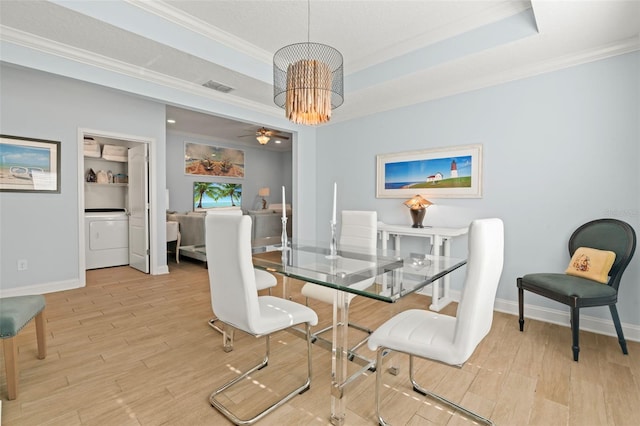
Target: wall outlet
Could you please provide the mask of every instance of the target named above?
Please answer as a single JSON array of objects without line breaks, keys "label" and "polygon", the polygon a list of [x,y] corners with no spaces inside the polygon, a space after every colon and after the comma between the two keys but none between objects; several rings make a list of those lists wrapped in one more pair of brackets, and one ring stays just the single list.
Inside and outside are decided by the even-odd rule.
[{"label": "wall outlet", "polygon": [[28,269],[28,263],[26,259],[19,259],[17,262],[17,270],[20,271],[24,271]]}]

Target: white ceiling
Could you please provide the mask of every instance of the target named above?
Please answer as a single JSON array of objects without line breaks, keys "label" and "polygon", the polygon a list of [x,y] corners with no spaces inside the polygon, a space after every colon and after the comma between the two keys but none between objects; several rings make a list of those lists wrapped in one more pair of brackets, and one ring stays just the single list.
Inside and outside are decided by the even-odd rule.
[{"label": "white ceiling", "polygon": [[[285,115],[272,101],[272,54],[284,45],[308,40],[323,43],[336,47],[344,56],[345,103],[333,112],[333,123],[522,78],[640,49],[640,1],[587,1],[499,1],[414,0],[410,1],[320,0],[259,1],[235,0],[192,1],[184,0],[36,1],[0,0],[0,59],[7,63],[44,70],[121,89],[116,81],[124,76],[278,117]],[[254,139],[237,137],[255,132],[263,123],[242,123],[222,118],[213,118],[200,107],[176,104],[167,113],[178,121],[172,128],[178,131],[258,144]],[[226,95],[201,86],[210,79],[235,89]],[[139,94],[172,104],[159,90],[153,93],[140,89]],[[290,149],[290,143],[276,146],[270,142],[265,148]],[[296,130],[294,125],[277,130]],[[65,60],[63,68],[55,59]]]}]

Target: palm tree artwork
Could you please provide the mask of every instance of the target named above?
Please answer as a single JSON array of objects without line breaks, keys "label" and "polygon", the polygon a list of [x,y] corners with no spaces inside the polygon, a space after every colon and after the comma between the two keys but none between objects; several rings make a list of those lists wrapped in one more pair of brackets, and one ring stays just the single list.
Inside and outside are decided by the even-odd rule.
[{"label": "palm tree artwork", "polygon": [[219,189],[221,197],[229,197],[231,201],[231,206],[236,206],[235,201],[240,201],[241,193],[241,185],[237,184],[221,184]]},{"label": "palm tree artwork", "polygon": [[[230,201],[230,206],[236,206],[236,203],[240,204],[242,192],[242,184],[224,183],[198,182],[194,182],[194,189],[193,193],[194,201],[194,208],[199,209],[203,208],[228,206]],[[206,205],[203,205],[203,201],[207,201]]]}]

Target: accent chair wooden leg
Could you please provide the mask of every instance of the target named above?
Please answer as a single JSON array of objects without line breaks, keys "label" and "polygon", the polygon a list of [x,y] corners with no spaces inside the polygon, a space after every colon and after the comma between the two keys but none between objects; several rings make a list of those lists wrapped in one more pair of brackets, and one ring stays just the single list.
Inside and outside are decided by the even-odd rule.
[{"label": "accent chair wooden leg", "polygon": [[4,354],[8,397],[9,400],[14,400],[17,398],[18,390],[18,377],[17,354],[16,336],[3,339]]},{"label": "accent chair wooden leg", "polygon": [[573,355],[574,361],[578,362],[579,350],[580,352],[579,343],[579,308],[575,307],[571,307],[571,321],[572,339],[573,343],[572,345]]},{"label": "accent chair wooden leg", "polygon": [[524,294],[523,296],[524,291],[522,287],[521,286],[521,278],[517,278],[518,284],[518,288],[519,310],[519,328],[521,332],[523,332],[524,322],[524,317],[523,313],[524,311],[523,307],[524,301],[523,302]]},{"label": "accent chair wooden leg", "polygon": [[620,321],[616,306],[617,305],[613,304],[609,306],[610,310],[615,328],[617,333],[618,338],[623,354],[628,355],[628,352],[626,343]]},{"label": "accent chair wooden leg", "polygon": [[46,323],[45,308],[40,313],[36,315],[35,320],[37,340],[38,352],[38,359],[45,359],[47,354],[46,341]]}]

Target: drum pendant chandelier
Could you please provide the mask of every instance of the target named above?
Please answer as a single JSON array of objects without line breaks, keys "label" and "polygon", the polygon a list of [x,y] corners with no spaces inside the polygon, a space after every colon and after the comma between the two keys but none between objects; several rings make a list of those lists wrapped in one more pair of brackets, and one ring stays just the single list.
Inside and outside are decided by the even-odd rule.
[{"label": "drum pendant chandelier", "polygon": [[[292,44],[279,49],[274,55],[273,63],[274,77],[274,100],[275,104],[285,109],[286,117],[294,123],[306,125],[313,125],[325,123],[330,120],[332,109],[341,106],[344,100],[343,67],[343,58],[340,52],[334,48],[327,45],[308,42]],[[307,19],[310,23],[310,5]]]}]

